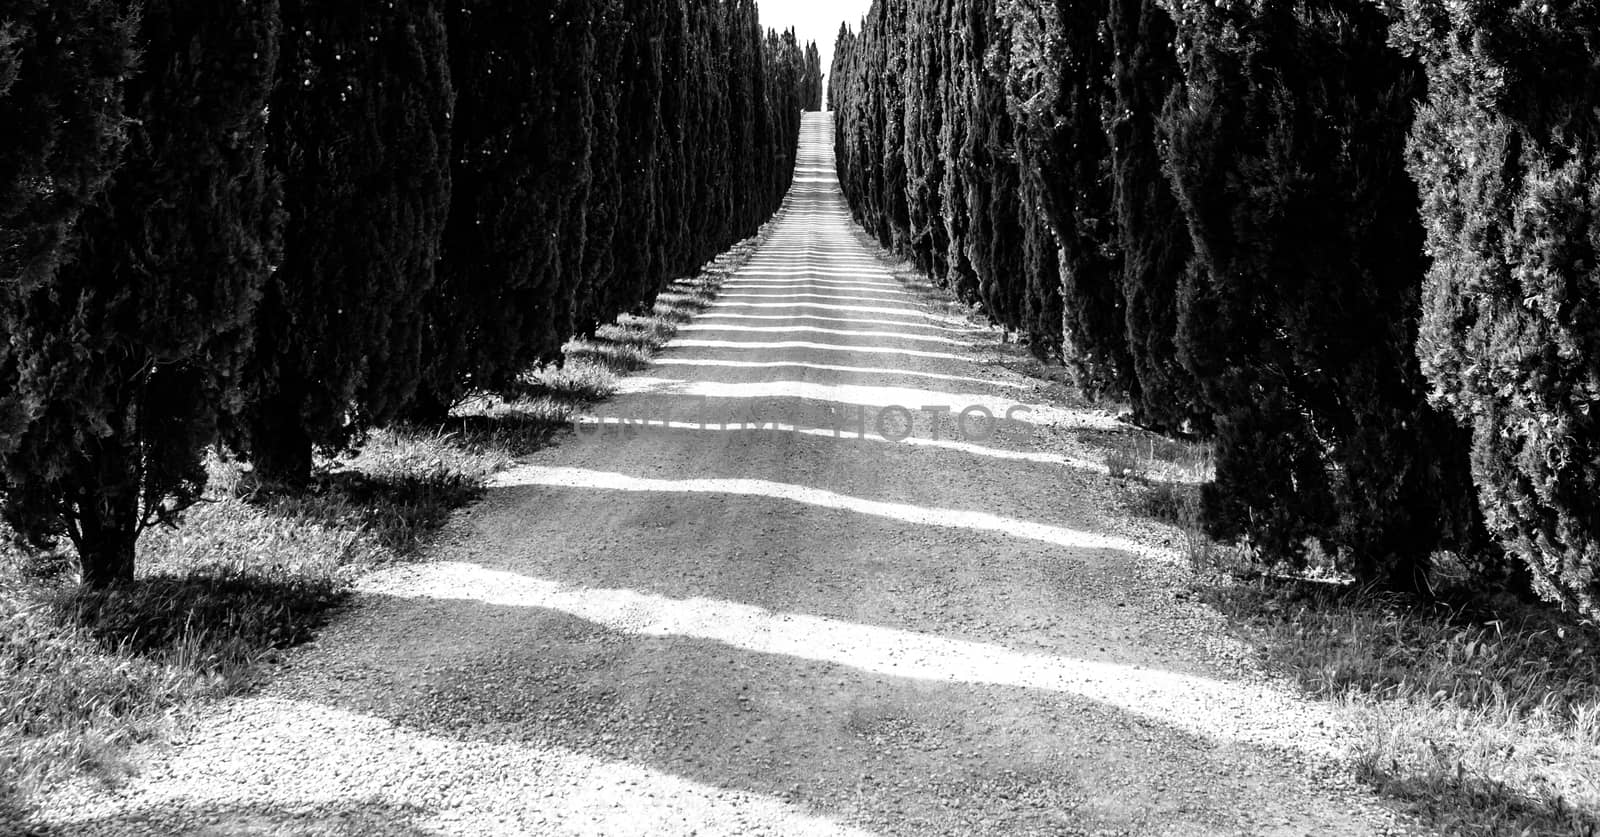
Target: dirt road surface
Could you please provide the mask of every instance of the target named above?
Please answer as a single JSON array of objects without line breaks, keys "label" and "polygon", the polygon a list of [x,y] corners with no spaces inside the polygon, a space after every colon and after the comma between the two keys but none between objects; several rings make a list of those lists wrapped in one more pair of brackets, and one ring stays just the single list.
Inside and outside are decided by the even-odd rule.
[{"label": "dirt road surface", "polygon": [[[171,746],[145,753],[142,774],[115,792],[61,793],[47,813],[64,832],[182,834],[1160,834],[1375,835],[1399,830],[1391,815],[1336,768],[1347,732],[1336,715],[1251,672],[1215,617],[1185,596],[1186,574],[1172,534],[1118,513],[1106,469],[1076,438],[1116,427],[1111,414],[1044,399],[1040,383],[1004,369],[997,335],[926,301],[914,286],[896,280],[852,225],[833,174],[830,116],[808,113],[795,189],[765,243],[647,371],[594,415],[601,422],[505,472],[485,502],[457,518],[430,560],[367,577],[357,604],[260,693],[212,706]],[[616,421],[653,418],[658,426],[623,434]]]}]

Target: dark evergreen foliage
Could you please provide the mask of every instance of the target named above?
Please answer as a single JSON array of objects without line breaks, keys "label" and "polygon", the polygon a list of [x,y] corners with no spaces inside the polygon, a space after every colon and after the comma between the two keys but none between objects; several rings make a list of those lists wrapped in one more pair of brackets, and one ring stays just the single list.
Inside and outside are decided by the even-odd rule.
[{"label": "dark evergreen foliage", "polygon": [[286,251],[256,311],[255,349],[245,380],[249,401],[236,440],[265,480],[300,487],[310,478],[313,446],[342,447],[364,426],[389,420],[412,398],[420,370],[421,302],[431,287],[449,201],[451,90],[444,23],[433,0],[401,0],[380,4],[282,0],[283,34],[269,136],[269,159],[283,180]]},{"label": "dark evergreen foliage", "polygon": [[1363,580],[1402,590],[1420,589],[1435,548],[1488,557],[1467,477],[1464,437],[1429,405],[1415,350],[1424,259],[1418,197],[1402,163],[1414,99],[1425,91],[1419,65],[1389,45],[1390,21],[1382,7],[1357,0],[1275,0],[1239,5],[1141,0],[878,0],[856,31],[841,29],[831,86],[840,180],[856,217],[866,229],[1027,340],[1037,355],[1064,359],[1087,391],[1128,397],[1137,423],[1164,430],[1218,435],[1218,480],[1206,490],[1206,517],[1215,535],[1249,538],[1265,559],[1297,562],[1313,538]]},{"label": "dark evergreen foliage", "polygon": [[539,16],[508,0],[452,0],[447,9],[452,75],[461,93],[455,116],[454,193],[436,288],[425,302],[429,317],[424,346],[429,366],[413,413],[436,418],[468,392],[511,389],[530,364],[555,359],[565,340],[643,302],[659,288],[752,232],[777,208],[789,186],[806,92],[805,52],[791,33],[763,34],[753,0],[558,0]]},{"label": "dark evergreen foliage", "polygon": [[1600,8],[1593,2],[1553,3],[1507,0],[1473,3],[1415,0],[1407,5],[1407,27],[1401,39],[1426,61],[1429,89],[1411,136],[1410,169],[1421,187],[1432,266],[1424,289],[1420,355],[1441,404],[1472,430],[1472,470],[1488,524],[1513,555],[1526,565],[1539,592],[1593,617],[1600,616],[1600,339],[1600,190]]},{"label": "dark evergreen foliage", "polygon": [[555,358],[565,340],[648,301],[654,292],[753,231],[778,207],[791,181],[802,108],[821,96],[817,56],[788,33],[762,33],[753,0],[556,0],[535,13],[509,0],[395,0],[375,5],[270,1],[225,8],[184,0],[15,0],[0,19],[0,326],[0,495],[6,520],[36,543],[71,537],[91,585],[131,578],[136,535],[154,523],[172,523],[203,487],[202,451],[224,431],[271,482],[305,484],[315,447],[340,448],[401,410],[437,417],[467,392],[512,388],[530,363]]},{"label": "dark evergreen foliage", "polygon": [[[5,303],[7,334],[18,375],[7,399],[22,404],[28,426],[8,441],[3,468],[6,519],[35,542],[68,536],[78,548],[86,584],[102,587],[132,577],[137,533],[176,514],[197,499],[205,481],[201,450],[214,439],[223,414],[237,406],[234,388],[249,344],[251,311],[276,258],[276,190],[264,158],[266,113],[275,65],[279,6],[271,0],[236,6],[181,0],[145,0],[136,41],[142,68],[122,88],[128,142],[114,178],[80,214],[66,259]],[[63,156],[58,161],[85,184],[99,179],[103,164]],[[98,105],[86,112],[113,131],[116,117]],[[100,93],[114,93],[109,73],[91,72]],[[90,138],[82,149],[108,142]]]},{"label": "dark evergreen foliage", "polygon": [[805,46],[802,73],[802,80],[799,90],[799,96],[804,110],[814,112],[823,110],[824,100],[824,71],[822,64],[820,51],[813,41]]},{"label": "dark evergreen foliage", "polygon": [[837,153],[842,183],[858,220],[886,247],[893,248],[968,300],[981,303],[993,321],[1024,334],[1039,357],[1066,356],[1080,371],[1085,389],[1123,393],[1133,386],[1121,311],[1120,262],[1107,232],[1113,228],[1108,150],[1102,127],[1108,55],[1100,36],[1100,17],[1049,0],[884,0],[873,5],[860,34],[842,30],[829,92],[839,117]]},{"label": "dark evergreen foliage", "polygon": [[1122,260],[1122,288],[1135,422],[1158,430],[1209,433],[1212,420],[1200,400],[1197,382],[1181,363],[1176,342],[1178,323],[1177,291],[1193,251],[1186,220],[1162,168],[1165,148],[1158,138],[1156,121],[1164,104],[1183,79],[1175,48],[1176,28],[1166,9],[1155,0],[1110,0],[1106,21],[1112,54],[1111,99],[1106,118],[1118,249]]},{"label": "dark evergreen foliage", "polygon": [[1359,579],[1406,592],[1425,589],[1429,554],[1440,548],[1472,550],[1477,540],[1463,440],[1450,422],[1426,405],[1426,386],[1414,353],[1421,277],[1425,269],[1416,190],[1404,168],[1405,139],[1423,82],[1420,66],[1388,46],[1389,22],[1378,6],[1358,0],[1317,0],[1227,7],[1198,2],[1182,7],[1186,84],[1169,105],[1163,127],[1171,143],[1169,167],[1197,245],[1182,297],[1180,350],[1218,421],[1216,481],[1206,489],[1206,521],[1218,536],[1248,536],[1268,558],[1299,561],[1307,538],[1316,539]]},{"label": "dark evergreen foliage", "polygon": [[[29,397],[22,381],[47,370],[21,367],[30,353],[10,337],[26,329],[24,300],[51,287],[82,210],[100,194],[119,160],[125,143],[123,82],[134,66],[136,18],[120,0],[17,0],[0,20],[0,458],[13,453],[31,417],[43,406]],[[0,488],[5,485],[4,459],[0,459]]]},{"label": "dark evergreen foliage", "polygon": [[1081,388],[1092,393],[1136,393],[1128,354],[1121,286],[1121,255],[1114,221],[1108,139],[1103,127],[1111,53],[1102,31],[1106,3],[1068,5],[1054,0],[1007,0],[1003,9],[1011,40],[1010,62],[1006,70],[1011,114],[1018,127],[1018,157],[1023,175],[1023,209],[1029,234],[1027,325],[1040,356],[1061,355],[1074,368]]}]

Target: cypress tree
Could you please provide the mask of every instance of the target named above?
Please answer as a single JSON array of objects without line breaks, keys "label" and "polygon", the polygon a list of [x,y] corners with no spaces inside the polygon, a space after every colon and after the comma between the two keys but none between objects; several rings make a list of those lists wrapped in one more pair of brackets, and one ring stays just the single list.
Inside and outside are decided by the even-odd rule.
[{"label": "cypress tree", "polygon": [[1429,89],[1410,138],[1409,167],[1422,191],[1428,250],[1433,257],[1422,299],[1423,317],[1418,352],[1440,403],[1471,429],[1471,466],[1488,524],[1513,556],[1527,566],[1537,591],[1592,617],[1600,615],[1600,421],[1593,406],[1600,400],[1600,298],[1595,253],[1600,243],[1600,116],[1600,10],[1593,2],[1543,3],[1502,0],[1471,4],[1412,0],[1401,37],[1426,60]]},{"label": "cypress tree", "polygon": [[136,536],[147,526],[171,522],[200,496],[206,477],[200,452],[214,439],[222,414],[237,404],[234,388],[249,344],[251,311],[274,262],[276,191],[264,160],[265,123],[276,58],[278,7],[271,1],[225,6],[192,0],[146,0],[138,34],[141,70],[127,80],[123,92],[128,141],[117,176],[81,214],[69,257],[52,274],[7,303],[9,339],[20,376],[11,397],[26,405],[29,425],[4,458],[5,517],[20,532],[41,543],[65,534],[78,549],[85,584],[99,588],[133,578]]},{"label": "cypress tree", "polygon": [[901,97],[905,104],[905,139],[903,153],[906,172],[907,206],[906,254],[921,270],[940,277],[945,273],[944,259],[948,245],[942,215],[942,197],[939,190],[943,179],[944,165],[939,153],[939,142],[943,119],[942,99],[943,49],[945,39],[939,26],[940,3],[914,1],[909,9],[906,69],[902,80]]},{"label": "cypress tree", "polygon": [[981,54],[973,54],[974,34],[970,28],[970,7],[974,0],[941,0],[940,27],[934,31],[944,33],[944,81],[941,99],[943,117],[939,140],[939,153],[944,169],[939,186],[940,210],[944,222],[946,247],[945,272],[939,279],[963,301],[976,302],[978,298],[978,278],[972,263],[968,242],[972,224],[967,185],[971,161],[962,154],[972,131],[973,95],[972,80],[974,72],[981,71]]},{"label": "cypress tree", "polygon": [[657,217],[662,188],[656,175],[664,150],[662,107],[665,52],[664,13],[665,1],[626,3],[630,20],[620,46],[619,71],[622,88],[619,98],[619,132],[618,173],[623,199],[619,205],[611,245],[614,261],[612,286],[602,299],[602,310],[618,311],[633,307],[648,298],[666,272],[660,251],[664,234]]},{"label": "cypress tree", "polygon": [[[753,0],[735,0],[725,7],[729,59],[720,65],[723,69],[723,83],[727,91],[730,117],[728,121],[729,177],[719,185],[726,189],[730,218],[725,237],[737,236],[755,215],[755,196],[766,190],[751,188],[762,183],[767,161],[757,158],[768,149],[758,148],[757,122],[763,117],[767,104],[764,98],[757,99],[754,80],[765,68],[766,35],[757,22]],[[720,244],[725,238],[719,237],[712,240]]]},{"label": "cypress tree", "polygon": [[1463,449],[1449,422],[1426,406],[1425,383],[1414,355],[1419,285],[1425,268],[1416,189],[1404,170],[1405,139],[1422,81],[1420,66],[1388,46],[1389,22],[1378,7],[1360,0],[1275,2],[1219,9],[1201,1],[1183,6],[1185,85],[1166,111],[1163,125],[1171,144],[1170,170],[1197,247],[1183,293],[1179,347],[1218,420],[1217,480],[1205,492],[1205,515],[1215,535],[1248,535],[1268,558],[1299,562],[1305,538],[1315,538],[1360,580],[1407,593],[1425,590],[1429,555],[1439,548],[1471,549],[1477,542]]},{"label": "cypress tree", "polygon": [[688,142],[692,155],[689,182],[692,203],[687,207],[690,224],[690,263],[701,263],[714,255],[716,246],[731,236],[731,146],[729,139],[731,114],[729,110],[727,78],[720,68],[730,59],[726,12],[718,0],[690,0],[689,32],[696,42],[690,51],[690,80],[688,87],[691,104]]},{"label": "cypress tree", "polygon": [[270,131],[269,160],[283,176],[287,251],[266,289],[255,316],[255,353],[246,373],[250,400],[237,439],[265,481],[292,487],[304,486],[311,473],[313,446],[342,447],[365,425],[389,420],[412,397],[420,371],[421,302],[431,288],[449,202],[450,112],[453,104],[444,23],[432,0],[400,0],[379,4],[282,0],[283,34]]},{"label": "cypress tree", "polygon": [[[835,40],[834,60],[828,71],[830,81],[827,94],[828,110],[836,113],[841,111],[849,93],[848,83],[853,80],[854,74],[849,71],[853,68],[856,36],[847,23],[842,22]],[[835,143],[836,153],[846,147],[841,143]],[[843,124],[836,120],[836,128]]]},{"label": "cypress tree", "polygon": [[1158,430],[1209,433],[1211,423],[1192,375],[1183,367],[1177,349],[1178,312],[1177,292],[1193,250],[1185,218],[1161,165],[1165,149],[1158,140],[1156,121],[1166,100],[1183,80],[1176,53],[1177,32],[1170,15],[1156,0],[1111,0],[1108,6],[1107,25],[1113,56],[1110,74],[1113,98],[1107,120],[1115,221],[1122,264],[1121,288],[1125,307],[1128,357],[1135,386],[1133,406],[1135,422]]},{"label": "cypress tree", "polygon": [[906,100],[902,93],[910,34],[908,30],[907,7],[913,0],[885,0],[879,46],[880,76],[874,80],[881,114],[877,117],[881,139],[878,149],[880,161],[875,168],[883,174],[878,189],[880,236],[887,246],[898,252],[908,252],[910,237],[906,148]]},{"label": "cypress tree", "polygon": [[1020,202],[1021,174],[1017,163],[1013,124],[1008,110],[1003,67],[1009,63],[1010,35],[997,16],[996,0],[971,0],[967,21],[973,64],[969,69],[968,134],[961,150],[969,219],[967,254],[978,282],[978,294],[990,319],[1010,330],[1028,331],[1024,316],[1025,273],[1024,236]]},{"label": "cypress tree", "polygon": [[99,195],[116,168],[125,144],[123,82],[135,65],[136,17],[118,0],[76,0],[72,2],[18,1],[0,24],[0,335],[0,407],[0,493],[7,487],[3,459],[14,451],[39,405],[28,400],[23,379],[48,370],[21,368],[23,352],[11,337],[24,333],[27,310],[23,301],[52,287],[64,251],[70,251],[79,214]]},{"label": "cypress tree", "polygon": [[1080,385],[1089,392],[1127,393],[1134,388],[1126,344],[1120,277],[1121,261],[1110,204],[1109,149],[1103,125],[1110,54],[1101,36],[1104,5],[1066,7],[1055,0],[1009,0],[1002,8],[1011,39],[1008,83],[1010,112],[1018,127],[1018,156],[1023,176],[1023,210],[1028,240],[1026,326],[1039,356],[1058,354],[1076,369]]},{"label": "cypress tree", "polygon": [[423,306],[428,314],[423,336],[424,376],[411,410],[417,418],[437,419],[469,391],[509,388],[530,364],[554,356],[572,331],[572,299],[583,274],[585,207],[589,182],[590,122],[593,118],[589,82],[594,57],[590,3],[579,0],[552,3],[548,14],[529,14],[522,5],[501,0],[453,0],[446,10],[451,76],[459,92],[453,119],[452,197],[434,289]]},{"label": "cypress tree", "polygon": [[690,91],[691,57],[696,46],[689,28],[688,9],[684,0],[664,0],[662,12],[662,92],[660,102],[662,132],[659,162],[656,173],[658,200],[654,226],[660,231],[656,269],[661,276],[670,276],[692,261],[694,254],[690,237],[688,203],[696,150],[690,145],[688,129],[695,98]]},{"label": "cypress tree", "polygon": [[820,52],[815,42],[809,42],[805,48],[803,74],[803,81],[799,92],[803,110],[815,112],[823,110],[823,96],[824,78]]},{"label": "cypress tree", "polygon": [[586,79],[590,106],[588,153],[590,174],[584,200],[582,267],[570,301],[570,325],[566,334],[588,333],[617,313],[610,306],[616,276],[614,238],[623,204],[633,198],[623,192],[622,171],[621,102],[624,91],[620,63],[627,34],[632,25],[622,0],[599,0],[594,4],[592,70]]}]

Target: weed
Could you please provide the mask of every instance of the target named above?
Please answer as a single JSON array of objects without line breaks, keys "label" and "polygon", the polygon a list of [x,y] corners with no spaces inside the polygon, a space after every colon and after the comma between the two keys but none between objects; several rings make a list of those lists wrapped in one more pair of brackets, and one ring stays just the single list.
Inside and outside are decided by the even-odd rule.
[{"label": "weed", "polygon": [[1143,477],[1139,459],[1125,449],[1119,448],[1113,448],[1105,452],[1104,461],[1110,476],[1115,479],[1125,479],[1131,477]]}]

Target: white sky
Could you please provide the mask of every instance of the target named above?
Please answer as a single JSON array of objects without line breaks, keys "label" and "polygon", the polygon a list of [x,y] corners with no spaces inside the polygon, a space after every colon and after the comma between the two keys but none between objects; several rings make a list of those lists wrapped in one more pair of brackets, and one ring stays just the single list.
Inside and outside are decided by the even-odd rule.
[{"label": "white sky", "polygon": [[871,0],[757,0],[762,27],[781,31],[793,27],[802,46],[808,41],[816,41],[822,56],[824,74],[829,72],[833,56],[833,47],[841,22],[847,22],[853,30],[859,30],[860,22],[870,8]]}]

